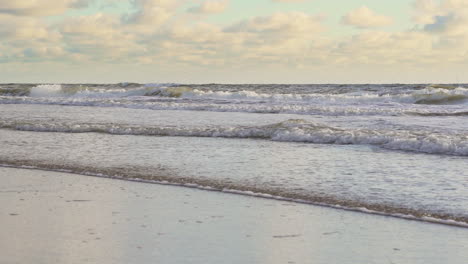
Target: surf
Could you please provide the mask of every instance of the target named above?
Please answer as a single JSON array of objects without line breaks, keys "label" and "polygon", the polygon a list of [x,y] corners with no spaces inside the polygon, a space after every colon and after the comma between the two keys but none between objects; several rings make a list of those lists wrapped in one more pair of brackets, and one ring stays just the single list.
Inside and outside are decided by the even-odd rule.
[{"label": "surf", "polygon": [[385,129],[341,128],[318,123],[312,123],[302,119],[291,119],[282,122],[257,126],[201,126],[183,127],[173,126],[136,126],[121,124],[65,123],[43,122],[24,122],[0,120],[0,128],[23,131],[45,132],[80,133],[98,133],[120,135],[191,137],[214,137],[248,139],[259,139],[286,142],[299,142],[316,144],[355,145],[370,145],[390,150],[406,151],[430,154],[437,154],[461,156],[468,156],[468,134],[435,132],[431,130]]}]

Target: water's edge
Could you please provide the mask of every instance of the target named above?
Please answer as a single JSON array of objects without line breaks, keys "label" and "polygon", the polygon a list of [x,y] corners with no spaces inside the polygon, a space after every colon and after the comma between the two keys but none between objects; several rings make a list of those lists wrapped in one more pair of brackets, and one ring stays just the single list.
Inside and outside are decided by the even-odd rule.
[{"label": "water's edge", "polygon": [[[20,161],[0,161],[0,167],[22,169],[36,170],[66,173],[84,176],[98,177],[112,179],[144,183],[182,187],[208,191],[220,192],[266,199],[271,199],[298,203],[324,207],[387,217],[393,217],[406,220],[419,221],[424,223],[439,224],[463,228],[468,228],[468,219],[465,217],[452,217],[448,215],[443,215],[433,214],[429,215],[420,213],[415,210],[398,208],[401,212],[397,212],[396,208],[380,205],[371,206],[360,204],[356,202],[352,205],[341,205],[338,200],[331,198],[324,198],[317,200],[317,197],[310,197],[298,195],[291,197],[284,196],[279,193],[268,193],[263,190],[255,188],[247,188],[244,186],[233,184],[230,186],[224,186],[217,184],[216,180],[200,180],[182,177],[174,178],[163,174],[159,175],[151,175],[151,177],[144,177],[148,175],[139,174],[137,170],[132,173],[123,170],[122,173],[117,173],[111,169],[99,171],[91,167],[81,167],[73,168],[65,166],[53,165],[43,163],[41,164],[35,161],[36,165],[24,165],[28,162]],[[382,208],[384,211],[377,210]]]}]

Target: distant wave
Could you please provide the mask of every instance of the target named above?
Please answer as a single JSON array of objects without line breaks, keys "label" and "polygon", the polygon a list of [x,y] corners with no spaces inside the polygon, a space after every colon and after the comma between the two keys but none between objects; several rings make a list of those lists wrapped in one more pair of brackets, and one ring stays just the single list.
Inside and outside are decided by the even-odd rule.
[{"label": "distant wave", "polygon": [[371,91],[365,89],[342,92],[342,87],[338,86],[334,89],[328,87],[319,91],[312,91],[302,87],[291,90],[283,90],[277,85],[272,85],[271,90],[267,87],[253,85],[239,86],[234,88],[259,89],[263,90],[230,90],[230,86],[201,85],[192,87],[186,85],[170,84],[145,84],[147,85],[121,83],[116,85],[55,85],[11,85],[7,87],[0,87],[0,104],[34,104],[76,106],[113,107],[138,109],[235,112],[275,114],[319,115],[334,116],[368,116],[372,115],[391,116],[411,115],[428,117],[443,116],[463,117],[468,115],[466,110],[468,105],[468,89],[454,86],[436,86],[397,88],[393,90],[382,85],[382,92],[377,88]]},{"label": "distant wave", "polygon": [[132,87],[131,89],[122,87],[114,87],[110,88],[106,87],[92,87],[85,85],[68,86],[64,86],[57,84],[52,85],[39,85],[32,87],[28,96],[37,98],[39,97],[46,98],[55,97],[59,97],[88,98],[112,98],[119,97],[142,96],[153,88],[141,87]]},{"label": "distant wave", "polygon": [[81,84],[73,84],[75,85],[50,84],[28,85],[15,84],[0,86],[0,96],[26,96],[36,98],[43,98],[60,97],[65,98],[70,97],[87,98],[107,98],[120,97],[143,96],[150,93],[154,90],[164,87],[168,87],[177,86],[177,84],[169,83],[154,83],[145,85],[133,83],[121,83],[113,85]]},{"label": "distant wave", "polygon": [[406,112],[406,114],[420,116],[428,116],[426,117],[435,116],[433,117],[440,116],[468,116],[468,111],[452,112],[414,112],[408,111],[410,112]]},{"label": "distant wave", "polygon": [[419,104],[449,104],[468,103],[468,89],[459,87],[459,88],[448,89],[438,88],[427,88],[423,90],[412,93],[412,97],[415,99],[414,103]]},{"label": "distant wave", "polygon": [[[424,89],[415,91],[409,93],[395,94],[380,94],[364,92],[360,93],[344,94],[290,94],[269,94],[246,90],[233,92],[223,91],[203,91],[195,89],[191,90],[187,88],[177,95],[178,97],[204,99],[227,100],[247,100],[262,101],[287,102],[321,103],[337,103],[341,102],[352,103],[387,103],[391,102],[417,104],[450,104],[463,103],[468,101],[468,89],[464,88],[445,89],[428,87]],[[174,88],[163,88],[162,89],[170,90]]]},{"label": "distant wave", "polygon": [[[48,85],[31,87],[37,97],[25,96],[0,96],[0,104],[34,104],[76,106],[112,107],[159,110],[175,110],[254,113],[280,114],[319,115],[333,116],[338,115],[350,116],[363,115],[381,115],[386,116],[405,115],[434,116],[467,116],[464,101],[460,101],[467,89],[463,88],[445,89],[449,94],[440,95],[436,92],[429,94],[426,89],[413,91],[411,95],[398,95],[406,100],[410,98],[413,103],[385,102],[392,96],[364,95],[358,96],[346,94],[337,95],[325,94],[307,94],[303,95],[285,94],[259,94],[253,91],[223,92],[197,91],[185,86],[147,86],[129,89],[123,88],[110,88],[79,86],[65,87],[61,86]],[[447,102],[451,100],[460,104],[438,106],[441,101]],[[432,105],[424,105],[423,102],[432,102]]]},{"label": "distant wave", "polygon": [[201,111],[222,112],[237,112],[252,113],[275,114],[286,114],[339,116],[366,116],[371,115],[394,116],[400,115],[433,116],[467,116],[468,114],[460,108],[447,107],[435,109],[427,108],[420,108],[409,105],[405,107],[401,106],[399,107],[391,105],[342,105],[338,104],[334,105],[304,104],[267,104],[259,102],[240,102],[234,103],[219,101],[214,102],[192,101],[182,101],[172,97],[159,97],[155,99],[147,98],[128,100],[124,98],[79,98],[75,97],[71,98],[56,98],[52,97],[46,98],[16,97],[11,97],[5,98],[0,96],[0,104],[30,104],[51,105],[74,106],[103,107],[112,107],[136,109],[163,110]]},{"label": "distant wave", "polygon": [[178,127],[168,126],[148,127],[113,124],[95,124],[53,123],[48,122],[42,123],[26,123],[11,121],[0,121],[0,128],[29,131],[48,132],[81,133],[90,132],[123,135],[166,136],[205,137],[242,138],[262,139],[287,142],[302,142],[324,144],[339,144],[372,145],[387,149],[405,151],[409,151],[432,154],[438,154],[464,156],[468,156],[468,133],[462,134],[458,133],[444,134],[432,131],[410,130],[387,130],[338,128],[316,123],[311,123],[301,119],[294,119],[269,125],[257,126],[247,126],[227,127],[215,126],[193,127]]},{"label": "distant wave", "polygon": [[303,94],[295,93],[291,94],[285,93],[261,93],[251,90],[244,90],[232,92],[230,91],[218,91],[193,89],[187,86],[179,87],[161,87],[145,94],[148,96],[164,96],[191,99],[230,100],[270,101],[275,102],[294,103],[337,103],[341,102],[350,103],[387,103],[392,102],[414,104],[455,104],[468,102],[468,89],[460,87],[450,89],[434,87],[429,87],[419,90],[397,94],[383,93],[384,94],[364,92],[357,93],[335,94],[313,93]]},{"label": "distant wave", "polygon": [[149,84],[143,85],[122,83],[124,84],[102,86],[96,85],[71,85],[47,84],[32,86],[6,88],[0,88],[0,95],[7,96],[27,96],[35,98],[67,97],[78,98],[119,98],[141,96],[178,98],[184,99],[238,101],[255,101],[279,103],[320,104],[366,104],[389,103],[416,104],[463,104],[468,103],[468,88],[445,86],[436,85],[428,86],[423,89],[405,89],[397,91],[390,90],[376,91],[357,91],[345,93],[319,92],[312,90],[307,93],[302,90],[298,91],[280,92],[265,90],[237,90],[233,91],[225,90],[216,90],[216,87],[211,88],[194,88],[187,85],[169,84]]}]

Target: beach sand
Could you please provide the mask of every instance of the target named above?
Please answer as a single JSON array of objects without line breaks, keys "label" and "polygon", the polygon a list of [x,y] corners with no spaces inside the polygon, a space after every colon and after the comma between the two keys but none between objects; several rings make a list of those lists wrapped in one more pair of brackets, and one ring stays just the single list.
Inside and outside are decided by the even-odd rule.
[{"label": "beach sand", "polygon": [[172,186],[134,182],[53,172],[22,169],[0,168],[0,263],[226,263],[386,263],[465,264],[468,257],[468,229],[334,209],[303,204]]}]

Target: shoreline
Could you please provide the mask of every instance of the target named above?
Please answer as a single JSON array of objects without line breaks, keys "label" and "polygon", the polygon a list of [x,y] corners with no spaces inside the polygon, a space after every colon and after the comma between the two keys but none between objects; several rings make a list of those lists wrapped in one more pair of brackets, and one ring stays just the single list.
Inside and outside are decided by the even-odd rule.
[{"label": "shoreline", "polygon": [[152,184],[164,186],[169,186],[187,188],[205,191],[238,195],[250,197],[297,203],[312,206],[316,206],[359,213],[400,219],[425,223],[451,226],[461,228],[468,228],[468,223],[449,219],[441,219],[428,216],[424,217],[419,217],[409,214],[380,212],[363,207],[348,207],[337,204],[329,204],[322,202],[317,202],[301,199],[291,198],[265,193],[225,188],[221,189],[205,185],[194,183],[173,182],[165,180],[150,180],[139,178],[128,178],[84,171],[80,172],[75,172],[69,169],[58,169],[44,168],[26,165],[19,166],[6,164],[0,164],[0,168],[7,168],[33,170],[43,171],[47,172],[66,173],[75,175],[109,179],[132,182]]},{"label": "shoreline", "polygon": [[114,180],[97,177],[82,177],[67,173],[9,168],[0,168],[0,203],[2,207],[0,237],[0,249],[4,263],[125,263],[203,263],[354,263],[446,263],[463,264],[468,257],[468,233],[466,229],[353,212],[271,199],[261,199],[219,192],[207,192],[196,189]]}]

